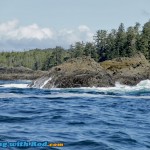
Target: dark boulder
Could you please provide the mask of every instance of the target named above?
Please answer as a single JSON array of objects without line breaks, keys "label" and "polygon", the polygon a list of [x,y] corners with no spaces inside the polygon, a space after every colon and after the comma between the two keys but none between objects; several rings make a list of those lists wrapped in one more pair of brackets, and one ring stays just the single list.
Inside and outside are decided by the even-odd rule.
[{"label": "dark boulder", "polygon": [[61,88],[83,87],[94,87],[92,86],[99,87],[114,86],[114,82],[111,77],[109,73],[105,72],[107,71],[101,67],[99,63],[96,62],[92,59],[88,57],[84,57],[80,58],[72,59],[58,66],[54,67],[50,70],[49,69],[49,73],[40,78],[36,80],[32,83],[31,87],[44,88],[50,88],[54,87]]}]

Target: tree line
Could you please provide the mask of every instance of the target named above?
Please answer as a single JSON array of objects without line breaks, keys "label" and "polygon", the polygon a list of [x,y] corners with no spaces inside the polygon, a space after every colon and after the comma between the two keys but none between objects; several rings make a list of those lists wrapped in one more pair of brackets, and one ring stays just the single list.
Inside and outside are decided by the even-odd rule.
[{"label": "tree line", "polygon": [[76,42],[75,44],[71,45],[69,49],[65,49],[59,46],[54,47],[56,48],[42,49],[35,49],[27,51],[21,52],[0,52],[0,66],[3,67],[18,67],[22,66],[33,69],[34,70],[47,70],[54,66],[58,65],[71,58],[81,57],[84,56],[88,56],[92,58],[96,61],[99,62],[119,57],[129,57],[133,55],[139,51],[143,53],[148,60],[150,60],[150,21],[149,21],[145,23],[143,27],[141,27],[139,23],[137,23],[133,26],[129,26],[126,30],[123,23],[119,25],[118,29],[112,29],[110,33],[106,30],[98,30],[95,34],[93,38],[93,42],[86,42],[88,43],[80,42]]}]

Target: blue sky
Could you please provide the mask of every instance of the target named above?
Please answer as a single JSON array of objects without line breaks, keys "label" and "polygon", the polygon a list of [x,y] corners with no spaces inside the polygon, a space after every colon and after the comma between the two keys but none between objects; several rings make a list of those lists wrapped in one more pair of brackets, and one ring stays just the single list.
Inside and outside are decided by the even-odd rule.
[{"label": "blue sky", "polygon": [[55,47],[56,45],[60,45],[63,47],[68,47],[72,43],[79,40],[84,41],[91,41],[94,33],[99,29],[104,29],[109,30],[113,28],[117,29],[119,25],[122,21],[126,27],[133,25],[138,21],[142,25],[150,19],[150,0],[0,0],[0,51],[11,50],[21,50],[39,47],[40,48]]}]

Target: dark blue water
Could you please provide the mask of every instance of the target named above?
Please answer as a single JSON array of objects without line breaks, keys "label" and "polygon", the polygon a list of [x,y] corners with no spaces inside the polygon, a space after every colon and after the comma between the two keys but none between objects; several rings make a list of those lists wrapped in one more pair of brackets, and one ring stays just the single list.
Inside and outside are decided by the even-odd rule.
[{"label": "dark blue water", "polygon": [[[49,149],[60,150],[150,150],[150,89],[143,87],[130,88],[128,87],[118,87],[114,89],[101,88],[63,89],[53,89],[49,90],[43,89],[25,88],[21,83],[25,83],[25,81],[0,81],[0,142],[33,141],[47,141],[50,143],[64,143],[64,147],[41,147],[37,148],[33,147],[15,148],[0,148],[1,149],[41,149],[45,150]],[[20,84],[20,86],[12,85],[14,84]]]}]

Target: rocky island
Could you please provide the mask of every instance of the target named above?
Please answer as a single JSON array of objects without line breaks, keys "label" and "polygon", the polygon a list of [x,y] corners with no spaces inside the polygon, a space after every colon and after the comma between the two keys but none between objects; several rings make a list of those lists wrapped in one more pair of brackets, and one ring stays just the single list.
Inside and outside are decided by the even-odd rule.
[{"label": "rocky island", "polygon": [[48,73],[46,73],[41,77],[34,81],[30,86],[30,87],[43,88],[63,88],[84,87],[102,87],[115,86],[115,82],[119,82],[123,84],[130,85],[135,85],[142,80],[149,79],[150,79],[150,64],[143,54],[139,52],[140,53],[138,53],[131,57],[122,57],[111,60],[108,60],[101,63],[98,63],[89,57],[74,58],[70,60],[69,60],[62,64],[57,66],[50,69]]}]

